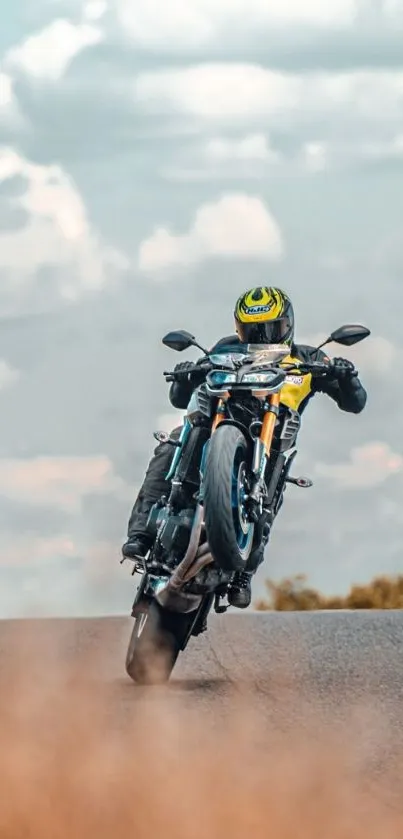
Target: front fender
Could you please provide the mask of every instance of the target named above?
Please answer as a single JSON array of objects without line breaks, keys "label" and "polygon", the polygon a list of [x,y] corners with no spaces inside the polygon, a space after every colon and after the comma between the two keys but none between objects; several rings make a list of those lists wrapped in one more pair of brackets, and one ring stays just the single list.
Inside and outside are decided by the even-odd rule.
[{"label": "front fender", "polygon": [[230,425],[235,427],[239,429],[244,435],[248,443],[253,443],[253,439],[251,435],[248,427],[239,421],[235,420],[231,418],[226,418],[221,420],[214,433],[216,433],[221,427]]}]

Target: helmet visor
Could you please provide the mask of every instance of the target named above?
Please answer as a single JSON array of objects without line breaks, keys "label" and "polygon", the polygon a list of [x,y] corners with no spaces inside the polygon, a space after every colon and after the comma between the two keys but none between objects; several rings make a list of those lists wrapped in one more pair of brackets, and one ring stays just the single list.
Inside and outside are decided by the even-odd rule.
[{"label": "helmet visor", "polygon": [[284,317],[275,320],[271,320],[252,323],[242,323],[238,321],[238,332],[239,338],[242,343],[253,344],[274,344],[283,343],[291,338],[292,330],[292,325],[289,317]]}]

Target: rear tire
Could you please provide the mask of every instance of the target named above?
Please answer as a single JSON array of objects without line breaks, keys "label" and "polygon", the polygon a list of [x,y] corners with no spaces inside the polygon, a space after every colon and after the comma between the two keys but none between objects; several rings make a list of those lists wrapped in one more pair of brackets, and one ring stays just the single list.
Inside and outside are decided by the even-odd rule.
[{"label": "rear tire", "polygon": [[168,681],[175,665],[179,654],[187,638],[193,614],[183,614],[171,612],[160,606],[156,600],[140,602],[136,611],[135,620],[126,655],[126,672],[133,681],[143,685],[162,684]]},{"label": "rear tire", "polygon": [[252,550],[255,525],[245,519],[243,502],[244,488],[244,480],[247,472],[248,446],[244,435],[236,426],[224,425],[216,430],[210,440],[204,478],[204,514],[207,538],[213,557],[221,569],[228,572],[243,570]]}]

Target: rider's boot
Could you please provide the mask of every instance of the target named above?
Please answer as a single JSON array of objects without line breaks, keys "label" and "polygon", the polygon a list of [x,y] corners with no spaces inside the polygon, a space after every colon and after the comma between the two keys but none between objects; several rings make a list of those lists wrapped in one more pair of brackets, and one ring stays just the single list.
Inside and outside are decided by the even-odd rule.
[{"label": "rider's boot", "polygon": [[137,535],[135,536],[129,537],[122,547],[122,555],[128,559],[134,559],[139,556],[144,558],[151,547],[152,541],[146,536]]},{"label": "rider's boot", "polygon": [[265,548],[268,544],[271,526],[268,522],[264,524],[258,545],[252,551],[244,570],[235,573],[227,593],[228,601],[232,607],[244,609],[250,605],[252,596],[252,578],[263,561]]},{"label": "rider's boot", "polygon": [[252,582],[253,573],[245,571],[236,572],[228,590],[228,601],[230,605],[237,608],[244,609],[250,605],[252,596],[251,582]]}]

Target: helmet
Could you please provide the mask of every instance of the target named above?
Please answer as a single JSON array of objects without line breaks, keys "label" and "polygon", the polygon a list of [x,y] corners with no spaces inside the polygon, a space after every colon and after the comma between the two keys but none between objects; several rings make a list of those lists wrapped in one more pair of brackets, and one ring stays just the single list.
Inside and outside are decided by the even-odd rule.
[{"label": "helmet", "polygon": [[291,301],[285,292],[278,288],[272,287],[256,287],[247,291],[239,297],[236,303],[234,312],[236,333],[242,343],[267,344],[292,344],[294,335],[294,313]]}]

